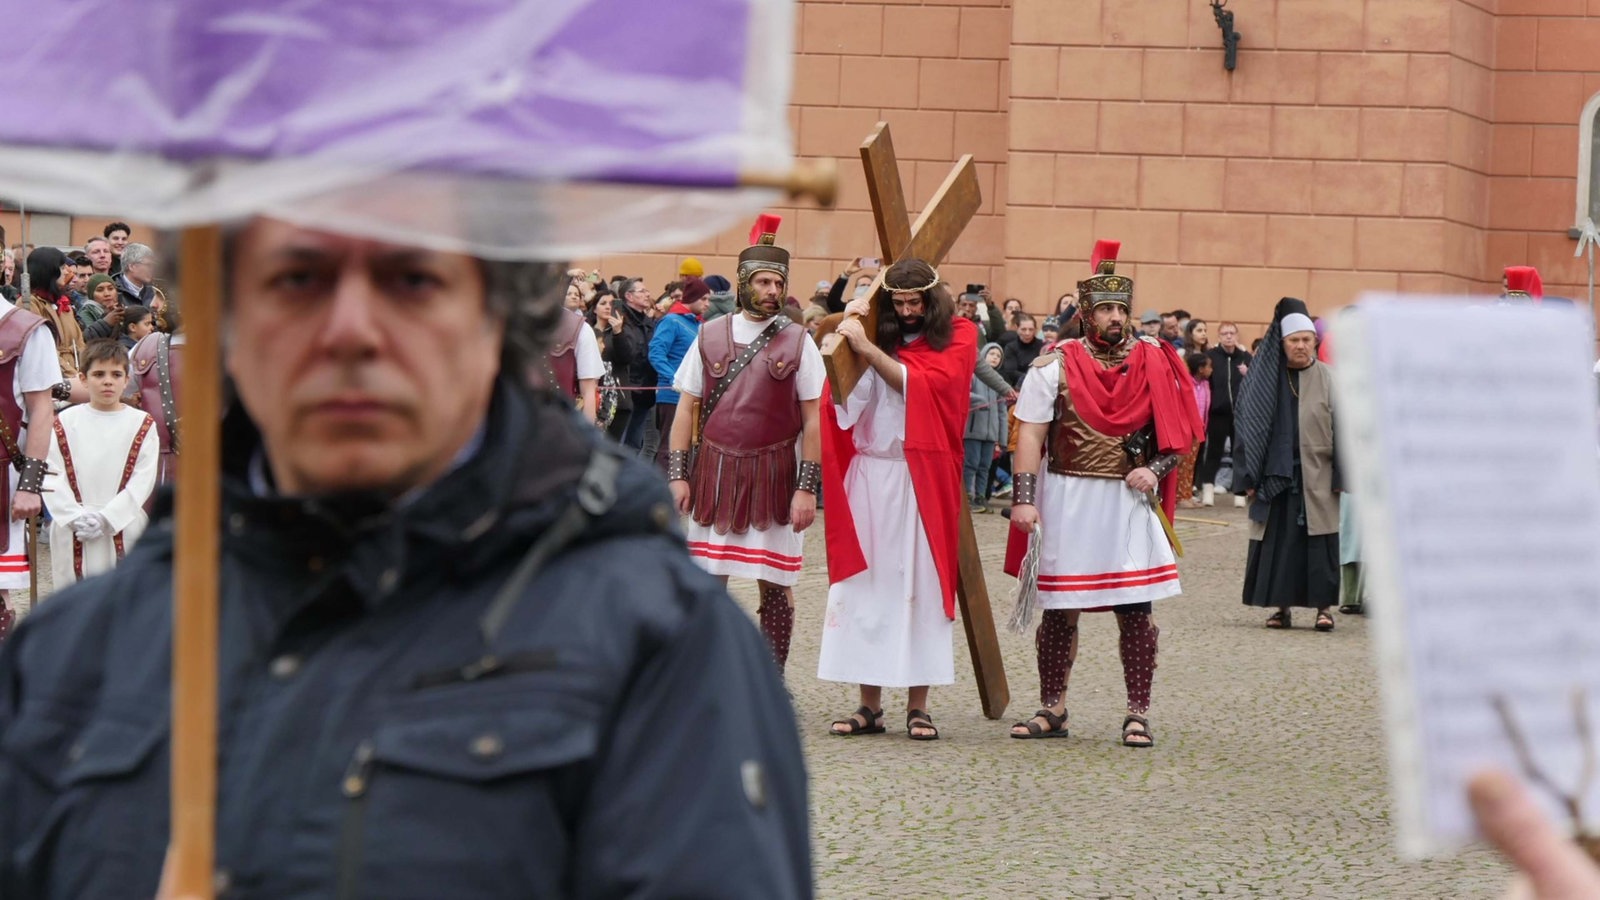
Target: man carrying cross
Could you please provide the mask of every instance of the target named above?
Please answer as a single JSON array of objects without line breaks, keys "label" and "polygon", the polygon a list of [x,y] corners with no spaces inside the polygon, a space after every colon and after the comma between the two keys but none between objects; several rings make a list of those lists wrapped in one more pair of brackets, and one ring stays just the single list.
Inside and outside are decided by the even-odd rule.
[{"label": "man carrying cross", "polygon": [[850,717],[833,723],[832,733],[843,736],[883,733],[882,687],[908,687],[907,734],[913,741],[937,740],[938,734],[927,711],[929,686],[954,682],[952,646],[960,524],[965,509],[961,480],[970,379],[976,362],[977,328],[955,314],[954,303],[931,265],[913,257],[893,264],[883,276],[876,335],[868,335],[859,317],[870,312],[869,297],[852,301],[838,332],[869,367],[843,403],[825,406],[824,480],[830,587],[819,665],[820,679],[859,683],[861,706]]},{"label": "man carrying cross", "polygon": [[[759,622],[781,671],[787,660],[793,628],[793,590],[802,565],[803,532],[815,520],[816,496],[821,488],[819,405],[825,379],[821,354],[802,325],[778,314],[786,295],[789,252],[775,245],[778,216],[761,216],[752,235],[752,245],[741,253],[737,269],[739,314],[723,317],[700,328],[675,376],[674,387],[681,397],[671,430],[667,477],[679,512],[691,517],[687,542],[692,559],[714,576],[756,578],[760,590]],[[697,453],[690,449],[698,436]]]}]

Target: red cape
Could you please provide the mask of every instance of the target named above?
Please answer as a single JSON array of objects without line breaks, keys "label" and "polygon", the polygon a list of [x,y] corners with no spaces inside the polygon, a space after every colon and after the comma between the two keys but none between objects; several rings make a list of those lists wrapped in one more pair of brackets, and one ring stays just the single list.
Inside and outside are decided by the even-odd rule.
[{"label": "red cape", "polygon": [[[903,444],[919,512],[940,579],[946,616],[954,620],[960,521],[964,500],[961,479],[964,456],[963,437],[970,404],[970,385],[977,358],[977,329],[969,320],[955,318],[951,343],[942,351],[934,350],[922,339],[903,346],[897,358],[905,367],[906,430]],[[822,404],[824,517],[830,585],[847,579],[867,569],[844,485],[844,477],[855,454],[851,432],[838,426],[837,411],[826,398]]]},{"label": "red cape", "polygon": [[[1193,379],[1174,348],[1166,342],[1139,340],[1123,364],[1105,370],[1078,340],[1057,345],[1063,356],[1062,379],[1071,387],[1074,406],[1087,425],[1103,434],[1118,437],[1130,435],[1154,420],[1158,454],[1187,454],[1205,433],[1193,395]],[[1009,536],[1004,571],[1015,576],[1027,549],[1027,534],[1012,528]],[[1161,502],[1170,522],[1176,513],[1176,468],[1161,481]]]}]

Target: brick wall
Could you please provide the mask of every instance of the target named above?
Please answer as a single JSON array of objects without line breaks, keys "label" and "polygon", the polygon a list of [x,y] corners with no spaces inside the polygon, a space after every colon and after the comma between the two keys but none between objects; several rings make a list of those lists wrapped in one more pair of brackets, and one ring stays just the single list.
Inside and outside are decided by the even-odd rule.
[{"label": "brick wall", "polygon": [[1017,0],[1014,13],[1008,276],[1016,291],[1031,298],[1052,298],[1082,276],[1094,237],[1121,238],[1136,281],[1139,308],[1185,308],[1203,319],[1236,319],[1252,334],[1281,295],[1303,297],[1317,314],[1344,305],[1363,289],[1446,290],[1469,286],[1461,272],[1482,273],[1490,88],[1486,77],[1494,51],[1492,16],[1482,0],[1238,0],[1229,3],[1243,38],[1236,72],[1224,70],[1218,29],[1207,4],[1185,0]]},{"label": "brick wall", "polygon": [[1496,278],[1501,266],[1526,262],[1540,268],[1548,293],[1587,299],[1586,263],[1572,256],[1575,244],[1565,233],[1574,221],[1579,138],[1578,117],[1587,100],[1600,92],[1600,0],[1499,0],[1495,34],[1494,124],[1488,175],[1488,245],[1486,267]]},{"label": "brick wall", "polygon": [[[794,253],[790,292],[805,300],[817,281],[833,277],[854,257],[880,255],[858,148],[879,119],[891,122],[903,184],[914,215],[929,200],[960,154],[973,153],[984,198],[980,213],[961,238],[941,274],[952,283],[984,282],[1003,290],[1007,128],[1011,30],[1010,0],[886,0],[879,2],[805,0],[798,4],[794,90],[791,117],[800,158],[837,157],[842,178],[839,202],[835,210],[776,208],[785,218],[779,242]],[[675,274],[678,261],[687,254],[699,257],[709,272],[733,278],[734,258],[747,243],[748,223],[711,241],[673,253],[611,256],[597,261],[603,272],[645,276],[656,289]]]}]

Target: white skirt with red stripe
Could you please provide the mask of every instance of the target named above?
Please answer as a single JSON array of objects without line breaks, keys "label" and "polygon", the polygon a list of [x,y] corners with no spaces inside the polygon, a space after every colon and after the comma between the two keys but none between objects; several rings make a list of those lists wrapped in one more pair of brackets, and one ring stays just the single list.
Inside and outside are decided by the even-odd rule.
[{"label": "white skirt with red stripe", "polygon": [[[29,587],[30,582],[28,561],[25,544],[25,522],[10,519],[10,510],[6,509],[4,513],[9,523],[9,545],[6,551],[0,555],[0,590],[8,590]],[[14,467],[6,466],[10,479],[11,497],[15,496],[17,484],[20,476]]]},{"label": "white skirt with red stripe", "polygon": [[1152,506],[1120,480],[1059,475],[1046,472],[1041,475],[1038,500],[1041,521],[1039,581],[1039,606],[1046,609],[1083,609],[1148,602],[1178,595],[1181,591],[1175,556]]},{"label": "white skirt with red stripe", "polygon": [[701,568],[714,575],[759,580],[782,586],[793,586],[798,582],[802,564],[803,536],[788,525],[776,525],[765,530],[748,529],[744,534],[717,534],[712,527],[699,525],[691,519],[687,524],[688,547],[692,558]]}]

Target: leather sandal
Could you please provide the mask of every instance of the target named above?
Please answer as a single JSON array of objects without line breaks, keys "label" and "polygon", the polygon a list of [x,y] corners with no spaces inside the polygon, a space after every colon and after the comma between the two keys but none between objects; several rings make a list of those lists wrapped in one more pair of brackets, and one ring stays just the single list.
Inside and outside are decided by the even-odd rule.
[{"label": "leather sandal", "polygon": [[[1068,714],[1057,715],[1048,709],[1040,709],[1032,719],[1017,723],[1012,728],[1021,727],[1027,729],[1027,734],[1012,730],[1009,737],[1020,739],[1069,737],[1067,726]],[[1036,719],[1045,719],[1043,725]]]},{"label": "leather sandal", "polygon": [[[848,718],[834,721],[830,728],[830,734],[835,736],[850,737],[886,733],[886,726],[882,723],[883,715],[882,710],[874,711],[863,705]],[[839,730],[842,725],[846,730]]]},{"label": "leather sandal", "polygon": [[1273,629],[1287,629],[1292,627],[1291,613],[1283,610],[1279,610],[1271,615],[1264,624],[1266,628]]},{"label": "leather sandal", "polygon": [[[1154,746],[1154,737],[1148,721],[1144,716],[1130,714],[1125,718],[1122,728],[1122,745],[1130,747],[1145,748]],[[1137,725],[1143,730],[1130,730],[1130,725]],[[1147,740],[1142,743],[1133,739],[1143,736]]]},{"label": "leather sandal", "polygon": [[1335,622],[1332,616],[1326,610],[1321,610],[1317,612],[1314,629],[1320,632],[1329,632],[1335,629]]},{"label": "leather sandal", "polygon": [[[908,738],[915,741],[932,741],[939,739],[939,732],[933,725],[930,714],[920,709],[912,709],[907,711],[906,725]],[[916,734],[914,729],[920,729],[933,732],[930,734]]]}]

